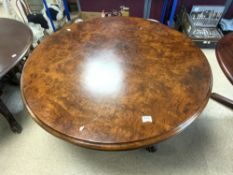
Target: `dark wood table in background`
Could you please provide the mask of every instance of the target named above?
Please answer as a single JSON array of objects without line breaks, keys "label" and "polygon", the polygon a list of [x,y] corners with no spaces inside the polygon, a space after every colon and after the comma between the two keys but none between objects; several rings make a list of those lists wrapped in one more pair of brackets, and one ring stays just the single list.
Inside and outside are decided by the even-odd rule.
[{"label": "dark wood table in background", "polygon": [[[22,23],[15,20],[4,18],[0,18],[0,78],[1,78],[7,74],[11,69],[15,67],[24,56],[30,47],[32,43],[33,36],[31,31],[29,27]],[[21,127],[16,121],[13,116],[2,101],[0,98],[0,112],[7,120],[8,121],[13,132],[21,132],[22,128]]]},{"label": "dark wood table in background", "polygon": [[[232,85],[233,83],[233,33],[232,33],[225,36],[217,43],[216,50],[216,56],[219,64],[221,68],[225,75],[231,83]],[[215,100],[232,109],[233,109],[233,100],[227,98],[223,96],[216,93],[213,93],[211,97]]]},{"label": "dark wood table in background", "polygon": [[149,146],[169,138],[179,133],[195,120],[207,104],[212,89],[212,73],[208,62],[201,50],[194,45],[191,40],[180,33],[161,24],[137,18],[123,17],[113,17],[111,18],[102,18],[78,24],[74,24],[50,36],[37,47],[25,64],[21,80],[21,91],[27,108],[36,122],[49,132],[56,136],[81,146],[102,150],[126,150]]}]

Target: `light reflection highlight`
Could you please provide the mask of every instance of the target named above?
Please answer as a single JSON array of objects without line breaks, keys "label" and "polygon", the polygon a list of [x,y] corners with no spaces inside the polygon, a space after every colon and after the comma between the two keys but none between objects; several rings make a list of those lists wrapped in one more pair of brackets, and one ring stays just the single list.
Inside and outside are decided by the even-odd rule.
[{"label": "light reflection highlight", "polygon": [[104,95],[102,96],[111,95],[118,95],[123,85],[123,73],[122,68],[119,62],[119,59],[116,54],[115,54],[111,51],[103,51],[93,56],[88,57],[87,62],[85,65],[84,70],[84,83],[85,89],[92,93],[92,95]]}]

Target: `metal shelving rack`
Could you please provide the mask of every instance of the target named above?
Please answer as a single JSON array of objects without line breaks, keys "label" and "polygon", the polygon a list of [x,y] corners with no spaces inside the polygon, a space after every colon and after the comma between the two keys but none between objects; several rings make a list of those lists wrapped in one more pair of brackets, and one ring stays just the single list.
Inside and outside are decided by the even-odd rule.
[{"label": "metal shelving rack", "polygon": [[[45,7],[46,11],[46,13],[47,13],[51,24],[54,32],[56,31],[56,29],[52,20],[51,15],[48,9],[47,1],[45,0],[43,0],[43,3]],[[66,16],[68,21],[70,21],[71,20],[69,11],[67,1],[65,0],[63,0],[64,7]]]},{"label": "metal shelving rack", "polygon": [[[143,16],[146,20],[147,19],[150,17],[150,13],[152,0],[144,0],[144,7]],[[173,25],[173,21],[175,14],[176,9],[178,1],[179,0],[173,0],[171,11],[168,23],[168,26],[172,27],[171,26]],[[164,23],[166,11],[167,10],[168,0],[164,0],[162,11],[162,16],[161,14],[160,22]],[[51,18],[51,15],[48,10],[48,6],[46,0],[43,0],[43,3],[46,9],[48,15],[54,32],[56,31],[55,27]],[[66,0],[63,0],[63,2],[66,14],[68,21],[70,21],[70,14],[68,9],[68,5]],[[77,0],[78,13],[80,14],[81,12],[81,7],[80,0]]]},{"label": "metal shelving rack", "polygon": [[[146,20],[147,19],[150,17],[150,13],[152,0],[144,0],[144,7],[143,16]],[[173,22],[177,5],[178,1],[179,0],[173,0],[171,11],[168,23],[168,25],[170,28],[173,24]],[[161,17],[160,20],[161,23],[164,23],[166,11],[167,10],[168,0],[164,0]],[[51,18],[51,14],[49,13],[47,4],[46,0],[43,0],[43,3],[46,9],[48,15],[54,32],[56,31],[55,27]],[[68,5],[66,0],[63,0],[63,4],[64,4],[65,11],[68,21],[70,21],[71,20],[70,15],[68,8]],[[225,7],[224,15],[226,13],[232,3],[232,0],[226,0]],[[81,12],[81,7],[80,0],[77,0],[77,6],[79,15]]]},{"label": "metal shelving rack", "polygon": [[[150,12],[152,0],[144,0],[144,11],[143,15],[144,13],[143,17],[146,19],[148,19],[150,16]],[[178,1],[179,0],[173,0],[172,7],[168,23],[168,25],[170,28],[173,24],[173,21],[177,5]],[[162,14],[160,20],[161,23],[164,23],[165,16],[167,8],[168,2],[168,0],[164,0],[162,11]]]}]

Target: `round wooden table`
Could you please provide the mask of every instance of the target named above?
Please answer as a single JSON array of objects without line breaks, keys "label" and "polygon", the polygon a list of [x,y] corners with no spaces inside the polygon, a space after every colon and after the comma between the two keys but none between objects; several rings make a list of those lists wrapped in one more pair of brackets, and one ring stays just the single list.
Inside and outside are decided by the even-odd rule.
[{"label": "round wooden table", "polygon": [[[220,40],[219,41],[216,46],[216,56],[219,64],[221,68],[225,75],[231,83],[232,85],[233,83],[233,33],[229,33],[231,34],[226,35]],[[217,93],[212,93],[211,97],[218,102],[232,109],[233,109],[233,100],[227,98]]]},{"label": "round wooden table", "polygon": [[180,33],[161,24],[137,18],[125,17],[113,17],[111,18],[102,18],[69,26],[47,38],[36,48],[25,64],[21,81],[21,91],[27,108],[36,122],[49,132],[56,136],[81,146],[102,150],[126,150],[149,146],[171,137],[180,132],[196,119],[206,105],[210,96],[212,84],[212,73],[207,60],[201,50],[194,45],[191,40]]},{"label": "round wooden table", "polygon": [[[0,78],[1,78],[0,82],[1,88],[5,83],[2,79],[2,77],[6,75],[9,71],[15,67],[25,55],[26,53],[29,49],[32,43],[33,37],[32,33],[29,27],[26,25],[18,21],[12,19],[4,18],[0,18]],[[22,127],[16,121],[11,113],[1,99],[0,100],[0,113],[1,113],[3,117],[5,117],[9,124],[13,132],[19,133],[22,131]],[[15,77],[11,77],[9,78],[13,78]],[[0,94],[1,96],[1,91]]]},{"label": "round wooden table", "polygon": [[0,77],[4,76],[7,72],[13,68],[24,56],[30,47],[32,43],[33,36],[32,32],[29,27],[22,23],[18,21],[12,19],[4,18],[0,18],[0,40],[1,38],[0,45]]},{"label": "round wooden table", "polygon": [[216,54],[218,62],[220,66],[224,73],[231,83],[232,85],[233,83],[233,33],[231,33],[225,36],[220,40],[219,41],[216,46]]}]

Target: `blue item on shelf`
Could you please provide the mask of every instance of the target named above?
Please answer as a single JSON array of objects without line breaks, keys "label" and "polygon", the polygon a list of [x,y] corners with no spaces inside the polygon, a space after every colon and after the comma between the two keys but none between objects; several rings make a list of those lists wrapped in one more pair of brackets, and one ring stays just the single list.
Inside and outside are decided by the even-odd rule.
[{"label": "blue item on shelf", "polygon": [[219,23],[221,27],[222,30],[225,31],[233,31],[233,19],[221,19],[220,23]]}]

